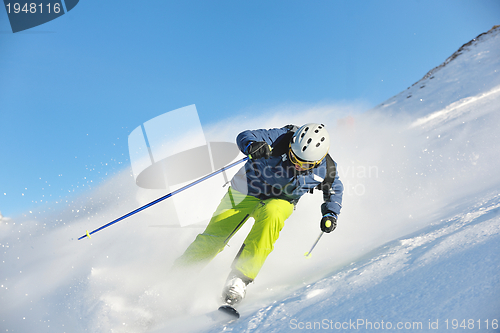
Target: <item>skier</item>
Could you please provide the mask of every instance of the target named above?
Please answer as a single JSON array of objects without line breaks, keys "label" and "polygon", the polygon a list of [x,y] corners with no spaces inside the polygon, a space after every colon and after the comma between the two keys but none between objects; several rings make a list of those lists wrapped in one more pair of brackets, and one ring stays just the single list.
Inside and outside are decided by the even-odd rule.
[{"label": "skier", "polygon": [[255,222],[234,260],[222,294],[223,300],[230,305],[238,303],[245,297],[247,284],[253,282],[271,251],[285,222],[292,213],[300,197],[316,188],[321,188],[323,192],[324,202],[321,206],[322,217],[320,221],[320,227],[323,232],[330,233],[336,228],[342,202],[343,186],[336,172],[336,164],[328,154],[330,143],[329,135],[323,124],[309,123],[299,128],[293,125],[271,129],[247,130],[236,136],[239,149],[250,158],[233,178],[226,194],[217,208],[204,232],[198,235],[182,255],[174,264],[174,268],[189,267],[202,267],[222,251],[232,237],[251,216]]}]

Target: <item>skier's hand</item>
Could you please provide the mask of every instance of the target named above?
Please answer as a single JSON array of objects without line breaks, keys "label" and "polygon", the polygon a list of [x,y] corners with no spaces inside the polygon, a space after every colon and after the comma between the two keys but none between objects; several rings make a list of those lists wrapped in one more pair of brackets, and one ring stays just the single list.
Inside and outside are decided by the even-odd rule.
[{"label": "skier's hand", "polygon": [[331,213],[326,213],[322,218],[320,223],[320,227],[323,232],[328,233],[332,232],[336,228],[337,224],[337,219],[335,215]]},{"label": "skier's hand", "polygon": [[247,154],[250,158],[251,159],[258,159],[263,158],[268,159],[271,155],[271,148],[266,142],[262,141],[257,141],[259,142],[252,142],[249,146],[247,150]]}]

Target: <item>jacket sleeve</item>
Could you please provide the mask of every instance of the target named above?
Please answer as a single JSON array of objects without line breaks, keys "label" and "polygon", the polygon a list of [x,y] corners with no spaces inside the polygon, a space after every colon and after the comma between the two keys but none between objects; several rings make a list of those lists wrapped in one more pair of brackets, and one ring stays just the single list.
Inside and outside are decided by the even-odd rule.
[{"label": "jacket sleeve", "polygon": [[[331,186],[330,189],[325,189],[323,192],[324,202],[321,206],[321,210],[323,215],[328,213],[332,213],[338,216],[340,212],[342,205],[342,199],[343,195],[344,187],[342,183],[339,178],[338,173],[337,173]],[[336,167],[338,166],[334,161]]]},{"label": "jacket sleeve", "polygon": [[247,130],[240,133],[236,138],[236,142],[239,148],[242,153],[247,154],[247,149],[250,143],[260,141],[264,141],[270,145],[274,143],[279,136],[289,131],[289,125],[281,128],[275,128],[267,130],[265,129],[251,130]]}]

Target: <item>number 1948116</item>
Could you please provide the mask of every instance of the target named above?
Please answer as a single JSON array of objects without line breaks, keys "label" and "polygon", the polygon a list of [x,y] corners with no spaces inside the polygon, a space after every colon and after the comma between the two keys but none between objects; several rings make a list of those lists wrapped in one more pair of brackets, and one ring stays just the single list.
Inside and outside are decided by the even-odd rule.
[{"label": "number 1948116", "polygon": [[46,12],[50,14],[51,12],[56,14],[61,11],[61,7],[60,3],[49,4],[43,5],[42,3],[38,4],[34,3],[29,3],[31,4],[26,3],[22,6],[18,3],[7,3],[6,6],[9,15],[12,12],[17,14],[22,12],[35,14],[36,13],[42,13]]},{"label": "number 1948116", "polygon": [[456,319],[450,320],[445,320],[447,330],[448,329],[461,329],[459,328],[466,329],[492,329],[496,330],[499,326],[497,319],[491,320],[476,320],[472,319],[460,321]]}]

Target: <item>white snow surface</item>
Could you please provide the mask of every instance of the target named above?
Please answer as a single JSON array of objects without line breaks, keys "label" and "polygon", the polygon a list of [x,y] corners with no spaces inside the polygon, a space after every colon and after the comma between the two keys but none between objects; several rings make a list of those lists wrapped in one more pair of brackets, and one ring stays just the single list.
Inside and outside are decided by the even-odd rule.
[{"label": "white snow surface", "polygon": [[[269,111],[274,117],[228,119],[205,130],[208,141],[232,141],[241,130],[315,121],[325,123],[332,136],[331,156],[338,162],[340,176],[346,186],[342,213],[337,230],[322,237],[309,260],[303,257],[319,234],[321,193],[302,197],[256,281],[248,287],[246,300],[238,307],[242,317],[234,323],[216,322],[211,315],[219,303],[219,295],[233,258],[251,226],[250,220],[231,241],[229,246],[199,273],[172,278],[168,268],[202,229],[174,227],[168,221],[170,207],[167,203],[157,205],[96,234],[90,239],[76,240],[85,233],[166,193],[136,188],[129,168],[97,189],[73,200],[61,201],[0,222],[0,332],[226,332],[361,331],[401,330],[414,332],[447,331],[487,332],[499,331],[500,307],[500,137],[500,27],[476,38],[410,88],[368,112],[359,114],[360,105],[325,105],[308,108],[288,107]],[[196,211],[197,204],[194,200],[185,204]]]}]

